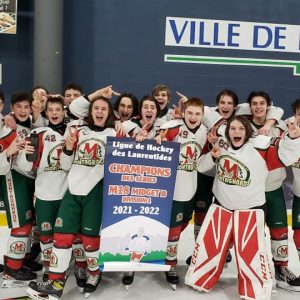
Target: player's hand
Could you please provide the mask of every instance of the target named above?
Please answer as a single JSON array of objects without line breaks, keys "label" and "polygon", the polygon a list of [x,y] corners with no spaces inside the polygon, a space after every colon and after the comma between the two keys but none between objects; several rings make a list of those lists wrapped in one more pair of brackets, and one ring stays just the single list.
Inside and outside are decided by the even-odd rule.
[{"label": "player's hand", "polygon": [[76,142],[77,142],[77,132],[78,126],[75,126],[75,128],[69,127],[68,130],[68,134],[66,138],[65,144],[66,148],[68,151],[72,151]]},{"label": "player's hand", "polygon": [[300,128],[297,124],[293,122],[289,122],[288,125],[288,134],[290,138],[294,139],[300,137]]},{"label": "player's hand", "polygon": [[183,112],[182,107],[180,102],[179,102],[177,107],[174,103],[173,108],[172,115],[172,119],[182,119],[183,117]]},{"label": "player's hand", "polygon": [[6,156],[9,157],[13,156],[15,154],[19,151],[24,147],[24,141],[20,141],[18,137],[16,137],[9,146],[6,150]]},{"label": "player's hand", "polygon": [[216,143],[218,139],[217,134],[217,127],[215,126],[213,126],[207,136],[207,138],[210,144],[214,144]]},{"label": "player's hand", "polygon": [[152,124],[153,123],[145,123],[145,124],[137,134],[135,137],[137,143],[141,142],[147,138],[148,134],[148,130],[151,128]]},{"label": "player's hand", "polygon": [[183,94],[178,91],[176,91],[176,93],[179,97],[179,101],[180,103],[184,103],[188,101],[188,98]]},{"label": "player's hand", "polygon": [[115,121],[115,129],[118,135],[121,136],[125,136],[126,134],[126,132],[123,126],[121,121],[120,120],[116,120],[118,121]]},{"label": "player's hand", "polygon": [[266,123],[265,125],[258,130],[258,134],[268,136],[269,133],[271,128],[270,124]]},{"label": "player's hand", "polygon": [[214,144],[212,149],[211,149],[210,153],[213,158],[218,158],[220,156],[221,152],[221,148],[216,144]]},{"label": "player's hand", "polygon": [[14,117],[11,115],[9,114],[4,117],[4,122],[5,126],[13,130],[17,129],[16,128],[16,121]]}]

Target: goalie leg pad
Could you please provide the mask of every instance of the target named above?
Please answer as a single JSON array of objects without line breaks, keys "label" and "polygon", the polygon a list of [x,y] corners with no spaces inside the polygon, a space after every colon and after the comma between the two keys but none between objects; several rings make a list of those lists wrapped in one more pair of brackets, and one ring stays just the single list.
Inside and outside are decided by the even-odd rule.
[{"label": "goalie leg pad", "polygon": [[219,279],[225,263],[227,251],[232,243],[233,234],[232,221],[233,213],[215,204],[212,204],[209,209],[200,230],[196,241],[190,266],[185,277],[185,283],[200,291],[210,291],[215,285]]},{"label": "goalie leg pad", "polygon": [[267,253],[264,228],[264,214],[263,210],[257,209],[251,210],[234,211],[234,244],[238,271],[239,289],[240,297],[246,299],[270,299],[272,290],[272,277]]}]

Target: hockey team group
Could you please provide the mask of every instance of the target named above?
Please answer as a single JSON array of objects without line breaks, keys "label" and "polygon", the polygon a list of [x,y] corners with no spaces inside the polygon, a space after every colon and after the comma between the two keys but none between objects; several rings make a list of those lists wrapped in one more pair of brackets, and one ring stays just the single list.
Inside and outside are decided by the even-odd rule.
[{"label": "hockey team group", "polygon": [[[286,204],[283,188],[287,167],[293,174],[293,188],[292,219],[293,239],[300,258],[300,99],[291,102],[294,115],[283,121],[283,109],[273,106],[269,95],[263,91],[251,91],[246,102],[241,105],[235,92],[228,89],[221,90],[216,99],[216,107],[207,107],[199,97],[190,97],[177,92],[178,104],[169,107],[171,94],[169,88],[162,84],[155,86],[150,94],[139,100],[131,93],[117,93],[110,85],[89,94],[83,94],[81,86],[72,82],[65,86],[63,95],[52,95],[43,87],[37,87],[31,92],[17,92],[12,95],[10,104],[6,104],[3,93],[0,92],[0,113],[5,105],[10,105],[10,113],[0,118],[0,195],[4,203],[10,233],[4,255],[4,265],[0,265],[3,283],[1,288],[26,286],[27,293],[34,299],[56,299],[63,296],[70,262],[74,259],[74,273],[79,290],[87,297],[97,289],[103,275],[98,266],[99,251],[101,239],[101,221],[103,197],[103,187],[105,149],[108,135],[116,138],[131,137],[138,143],[146,143],[147,138],[154,140],[160,145],[167,141],[180,143],[180,151],[175,183],[165,262],[171,269],[165,273],[167,281],[174,290],[180,279],[198,291],[209,292],[217,284],[225,264],[231,261],[231,250],[235,253],[238,276],[237,282],[239,297],[246,299],[270,299],[276,282],[276,287],[295,292],[300,292],[300,279],[288,267],[288,229]],[[179,277],[176,271],[178,246],[181,234],[191,220],[194,215],[194,228],[195,244],[193,252],[186,262],[189,267],[184,279]],[[123,273],[122,283],[128,287],[134,281],[135,272]],[[144,254],[135,252],[135,261],[140,261]],[[270,231],[270,243],[266,240],[265,229]],[[37,282],[37,274],[43,272],[42,280]]]}]

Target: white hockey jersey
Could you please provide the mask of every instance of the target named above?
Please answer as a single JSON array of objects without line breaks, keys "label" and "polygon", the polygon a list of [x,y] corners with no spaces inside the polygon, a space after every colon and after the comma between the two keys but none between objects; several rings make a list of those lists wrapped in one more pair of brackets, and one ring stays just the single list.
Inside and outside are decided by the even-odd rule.
[{"label": "white hockey jersey", "polygon": [[26,160],[26,156],[24,151],[21,152],[18,158],[17,163],[20,169],[28,172],[32,170],[36,170],[35,192],[35,196],[40,199],[49,201],[52,200],[61,200],[63,197],[67,189],[67,172],[61,168],[60,157],[64,143],[64,137],[59,133],[48,127],[43,127],[38,129],[34,129],[31,133],[37,133],[39,138],[38,153],[38,157],[37,161],[33,163]]},{"label": "white hockey jersey", "polygon": [[229,146],[227,150],[221,147],[221,156],[214,162],[209,152],[200,157],[198,168],[199,172],[204,172],[209,169],[216,164],[216,175],[213,187],[213,192],[218,201],[226,208],[231,210],[238,209],[248,209],[254,207],[263,205],[265,202],[265,182],[268,172],[282,167],[283,165],[289,165],[300,156],[300,138],[292,140],[286,134],[282,138],[272,139],[270,137],[260,136],[253,138],[236,151]]},{"label": "white hockey jersey", "polygon": [[104,160],[107,136],[116,136],[116,131],[112,128],[107,128],[102,131],[93,131],[87,126],[82,126],[77,131],[78,140],[74,147],[74,151],[72,155],[68,155],[63,151],[61,155],[61,165],[64,170],[69,170],[68,179],[68,187],[72,195],[87,195],[99,181],[103,179],[104,173]]},{"label": "white hockey jersey", "polygon": [[197,162],[200,156],[203,147],[206,141],[207,135],[207,128],[203,125],[199,126],[196,131],[192,131],[188,128],[183,120],[173,120],[163,124],[161,127],[162,130],[167,129],[166,139],[169,141],[179,142],[181,145],[180,147],[179,162],[177,170],[173,199],[177,201],[187,201],[191,200],[195,193],[197,188]]}]

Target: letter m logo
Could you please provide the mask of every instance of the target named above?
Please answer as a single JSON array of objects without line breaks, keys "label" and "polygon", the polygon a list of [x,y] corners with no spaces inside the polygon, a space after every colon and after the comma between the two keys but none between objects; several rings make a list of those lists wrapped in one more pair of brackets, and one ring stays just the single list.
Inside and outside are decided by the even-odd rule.
[{"label": "letter m logo", "polygon": [[239,179],[238,173],[239,171],[239,166],[235,163],[234,162],[232,166],[230,166],[230,160],[226,159],[224,159],[224,162],[222,168],[221,166],[221,171],[222,171],[220,175],[222,176],[231,177],[233,179]]}]

